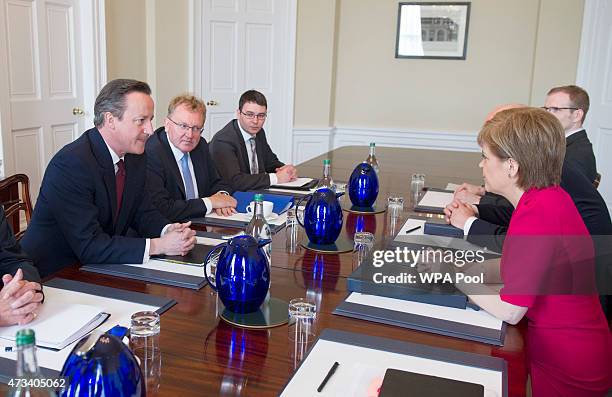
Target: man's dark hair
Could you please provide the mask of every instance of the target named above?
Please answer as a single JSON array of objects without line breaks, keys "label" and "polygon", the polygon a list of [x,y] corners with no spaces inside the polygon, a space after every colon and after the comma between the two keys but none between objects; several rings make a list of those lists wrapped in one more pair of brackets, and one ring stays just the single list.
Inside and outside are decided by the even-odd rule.
[{"label": "man's dark hair", "polygon": [[136,92],[140,92],[151,96],[151,89],[147,83],[130,79],[116,79],[107,83],[101,90],[96,99],[94,107],[94,126],[99,127],[104,125],[104,113],[109,112],[114,116],[121,119],[125,110],[125,98],[129,93]]},{"label": "man's dark hair", "polygon": [[244,104],[250,102],[256,103],[257,105],[267,107],[267,102],[265,96],[261,93],[255,90],[251,90],[244,92],[241,96],[239,100],[239,110],[242,110]]}]

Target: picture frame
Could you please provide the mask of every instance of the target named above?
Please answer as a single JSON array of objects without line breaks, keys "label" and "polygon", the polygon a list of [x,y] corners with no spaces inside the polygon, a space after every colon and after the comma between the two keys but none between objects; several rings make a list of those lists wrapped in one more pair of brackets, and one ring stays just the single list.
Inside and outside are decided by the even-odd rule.
[{"label": "picture frame", "polygon": [[471,2],[399,2],[398,15],[395,58],[429,59],[445,59],[466,60],[469,22]]}]

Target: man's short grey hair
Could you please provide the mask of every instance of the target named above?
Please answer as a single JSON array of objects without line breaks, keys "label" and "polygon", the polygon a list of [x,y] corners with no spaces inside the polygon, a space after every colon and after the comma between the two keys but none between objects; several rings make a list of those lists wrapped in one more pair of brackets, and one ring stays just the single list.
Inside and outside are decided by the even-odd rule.
[{"label": "man's short grey hair", "polygon": [[96,99],[94,107],[94,126],[99,127],[104,126],[104,117],[105,113],[109,112],[114,116],[121,119],[124,113],[126,105],[125,98],[129,93],[136,92],[140,92],[151,96],[151,89],[147,83],[130,79],[115,79],[106,84],[101,90]]}]

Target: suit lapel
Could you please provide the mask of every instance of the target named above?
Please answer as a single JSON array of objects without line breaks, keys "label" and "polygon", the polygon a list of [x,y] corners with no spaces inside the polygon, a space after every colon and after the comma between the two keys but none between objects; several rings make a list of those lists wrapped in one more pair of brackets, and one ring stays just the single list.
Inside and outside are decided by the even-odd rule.
[{"label": "suit lapel", "polygon": [[111,203],[111,208],[112,212],[110,215],[112,221],[117,209],[116,192],[115,171],[111,156],[108,150],[107,146],[98,130],[93,128],[88,135],[91,143],[92,152],[96,159],[102,170],[103,178],[108,197],[108,202]]},{"label": "suit lapel", "polygon": [[196,182],[198,189],[199,196],[202,197],[208,192],[207,179],[207,171],[205,168],[205,162],[204,157],[201,150],[201,146],[198,144],[195,149],[190,152],[190,155],[193,165]]},{"label": "suit lapel", "polygon": [[256,138],[256,150],[259,172],[260,173],[265,173],[266,169],[264,161],[263,149],[264,145],[264,140],[263,129],[257,133]]},{"label": "suit lapel", "polygon": [[582,139],[586,136],[586,132],[583,128],[583,130],[578,131],[566,138],[566,147],[569,146]]},{"label": "suit lapel", "polygon": [[175,158],[171,148],[170,147],[170,143],[167,137],[166,130],[160,132],[160,136],[161,144],[164,153],[166,157],[166,161],[169,165],[169,167],[174,178],[176,184],[183,196],[183,198],[186,198],[186,194],[183,180]]},{"label": "suit lapel", "polygon": [[242,164],[240,164],[240,168],[245,172],[250,173],[250,165],[248,159],[248,155],[245,141],[238,125],[238,121],[233,119],[233,125],[241,151],[242,154],[241,159]]},{"label": "suit lapel", "polygon": [[120,235],[125,228],[130,215],[130,211],[133,206],[132,202],[133,202],[137,192],[134,190],[143,185],[138,182],[139,174],[138,168],[133,154],[126,154],[124,158],[126,171],[126,176],[125,185],[122,198],[122,204],[115,227],[115,232]]}]

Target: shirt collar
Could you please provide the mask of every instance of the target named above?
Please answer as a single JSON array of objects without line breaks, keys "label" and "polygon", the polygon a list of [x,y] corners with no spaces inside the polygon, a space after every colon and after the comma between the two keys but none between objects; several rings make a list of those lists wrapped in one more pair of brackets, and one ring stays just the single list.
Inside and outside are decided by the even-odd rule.
[{"label": "shirt collar", "polygon": [[103,138],[105,144],[111,156],[113,164],[114,166],[120,160],[124,160],[124,157],[126,156],[119,157],[116,153],[108,144]]},{"label": "shirt collar", "polygon": [[180,149],[176,148],[172,142],[168,138],[168,143],[177,163],[179,163],[183,157],[186,153],[182,152]]},{"label": "shirt collar", "polygon": [[567,138],[572,135],[583,130],[584,129],[583,127],[579,127],[579,128],[572,130],[569,131],[565,133],[565,137]]},{"label": "shirt collar", "polygon": [[250,138],[254,138],[256,137],[252,135],[243,130],[239,122],[237,121],[238,126],[243,138],[246,144],[249,140]]}]

